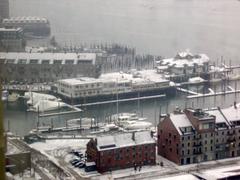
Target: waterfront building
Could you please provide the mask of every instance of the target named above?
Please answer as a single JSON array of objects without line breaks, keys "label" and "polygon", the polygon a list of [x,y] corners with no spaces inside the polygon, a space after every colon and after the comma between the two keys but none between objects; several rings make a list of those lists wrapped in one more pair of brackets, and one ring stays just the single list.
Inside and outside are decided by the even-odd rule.
[{"label": "waterfront building", "polygon": [[23,35],[23,30],[20,28],[13,28],[9,29],[5,28],[0,28],[0,50],[5,51],[23,51],[25,47],[25,43]]},{"label": "waterfront building", "polygon": [[180,165],[203,162],[205,161],[222,159],[232,157],[240,156],[240,104],[235,104],[234,106],[224,109],[217,108],[209,110],[195,109],[188,108],[183,111],[179,110],[171,114],[167,115],[161,119],[158,125],[158,154]]},{"label": "waterfront building", "polygon": [[39,17],[10,17],[12,18],[7,18],[3,19],[2,23],[3,27],[8,28],[16,28],[20,27],[23,29],[24,33],[24,35],[29,36],[46,36],[50,35],[50,25],[49,21],[45,18]]},{"label": "waterfront building", "polygon": [[3,18],[8,18],[9,16],[9,1],[7,0],[0,0],[0,23]]},{"label": "waterfront building", "polygon": [[87,162],[95,162],[98,172],[104,172],[118,169],[122,169],[136,166],[151,165],[155,165],[156,157],[155,142],[151,135],[149,131],[143,131],[141,132],[137,132],[120,134],[104,136],[97,137],[92,139],[88,142],[86,151],[87,157]]},{"label": "waterfront building", "polygon": [[12,81],[24,82],[31,83],[50,82],[54,82],[60,79],[66,78],[70,78],[82,76],[86,76],[95,77],[99,75],[99,70],[96,65],[96,61],[97,57],[95,53],[30,53],[22,52],[18,53],[14,52],[7,53],[0,53],[0,76],[4,81],[6,83]]},{"label": "waterfront building", "polygon": [[62,96],[68,98],[81,98],[92,97],[101,95],[103,96],[127,94],[135,94],[140,92],[142,93],[147,92],[164,90],[171,87],[169,85],[169,80],[167,80],[162,76],[156,73],[155,70],[144,70],[142,71],[135,71],[131,73],[122,73],[124,72],[112,73],[103,74],[98,78],[92,78],[84,77],[69,79],[62,79],[57,82],[57,92]]},{"label": "waterfront building", "polygon": [[181,52],[183,53],[178,53],[174,58],[164,59],[163,59],[156,61],[157,66],[156,68],[158,73],[165,73],[167,78],[171,80],[177,82],[188,81],[189,78],[199,76],[205,79],[209,78],[208,77],[209,65],[209,58],[208,56],[204,54],[200,54],[194,55],[188,52]]}]

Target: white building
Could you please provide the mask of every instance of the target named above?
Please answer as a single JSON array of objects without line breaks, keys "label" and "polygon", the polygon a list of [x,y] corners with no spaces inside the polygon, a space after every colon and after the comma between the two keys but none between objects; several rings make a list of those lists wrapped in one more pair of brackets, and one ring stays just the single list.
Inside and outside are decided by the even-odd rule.
[{"label": "white building", "polygon": [[14,81],[25,82],[53,82],[60,79],[66,78],[70,78],[82,76],[87,76],[94,77],[98,74],[96,65],[95,65],[97,57],[95,53],[29,53],[23,52],[19,53],[11,52],[9,53],[0,53],[0,74],[4,81],[7,82],[14,80]]},{"label": "white building", "polygon": [[165,78],[158,74],[153,70],[144,70],[138,72],[139,74],[137,77],[131,73],[121,73],[123,72],[116,73],[112,73],[102,74],[99,78],[95,78],[83,77],[71,79],[63,79],[58,81],[57,85],[58,93],[63,96],[70,98],[75,98],[88,97],[100,95],[115,95],[124,93],[141,92],[145,91],[161,89],[169,87],[169,80],[166,80]]}]

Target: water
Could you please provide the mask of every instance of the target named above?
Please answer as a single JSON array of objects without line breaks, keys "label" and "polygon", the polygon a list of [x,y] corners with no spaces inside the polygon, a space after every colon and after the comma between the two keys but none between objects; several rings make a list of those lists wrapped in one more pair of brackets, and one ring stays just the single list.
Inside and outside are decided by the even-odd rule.
[{"label": "water", "polygon": [[[47,17],[51,22],[52,33],[61,44],[74,44],[78,45],[86,43],[118,43],[125,44],[136,47],[138,53],[150,53],[167,57],[171,57],[181,50],[189,49],[195,53],[206,53],[212,60],[216,61],[222,56],[227,60],[232,60],[232,63],[238,64],[240,44],[240,23],[239,19],[240,15],[240,2],[236,0],[132,0],[52,0],[10,0],[10,12],[11,16],[40,16]],[[148,117],[149,121],[155,123],[161,108],[161,112],[171,112],[177,105],[181,107],[189,106],[194,107],[210,107],[217,106],[228,107],[235,100],[240,101],[239,95],[232,94],[232,95],[196,99],[186,101],[185,95],[180,95],[167,99],[145,100],[141,100],[139,104],[136,102],[119,103],[119,112],[139,112],[139,114]],[[9,104],[5,104],[5,127],[18,134],[23,135],[36,126],[38,119],[36,113],[26,113],[22,100],[20,102]],[[105,105],[88,107],[82,116],[96,116],[101,122],[107,114],[116,113],[116,104]],[[51,119],[55,125],[61,126],[65,124],[65,120],[71,118],[76,118],[81,115],[66,115],[68,116],[55,117],[44,119],[39,119],[40,123],[50,123]],[[216,88],[220,89],[221,85]]]},{"label": "water", "polygon": [[137,53],[150,53],[159,55],[172,57],[179,51],[189,49],[194,52],[206,53],[214,60],[219,59],[222,55],[227,60],[231,60],[237,62],[239,58],[240,38],[240,23],[239,19],[240,15],[240,2],[237,0],[145,0],[123,0],[119,1],[113,0],[16,0],[10,0],[10,14],[13,16],[41,16],[46,17],[51,21],[52,34],[63,44],[73,44],[114,42],[129,45],[137,48]]},{"label": "water", "polygon": [[[41,125],[46,125],[51,123],[51,120],[55,127],[63,126],[66,124],[66,120],[75,118],[84,117],[95,117],[99,123],[105,121],[105,117],[111,114],[115,114],[117,111],[116,103],[107,104],[92,106],[85,108],[83,113],[59,116],[55,116],[46,118],[38,118],[37,113],[31,112],[27,112],[23,101],[21,100],[14,103],[9,103],[4,105],[5,109],[5,119],[4,117],[5,124],[5,128],[10,130],[12,132],[22,136],[27,134],[31,129],[36,127],[38,120]],[[240,102],[240,94],[235,94],[225,95],[214,97],[191,99],[187,100],[185,95],[178,93],[175,97],[161,98],[144,100],[127,102],[123,102],[119,103],[119,112],[135,112],[139,114],[139,116],[147,117],[150,122],[154,125],[158,122],[158,118],[160,113],[169,113],[173,111],[177,106],[181,108],[189,107],[198,108],[208,108],[220,106],[221,107],[227,107],[233,104],[234,101]],[[202,93],[203,89],[195,87],[191,87],[191,89],[199,89],[199,93]],[[221,84],[215,87],[217,91],[221,91]],[[235,83],[231,81],[230,85],[234,87]],[[215,90],[214,86],[210,87]]]}]

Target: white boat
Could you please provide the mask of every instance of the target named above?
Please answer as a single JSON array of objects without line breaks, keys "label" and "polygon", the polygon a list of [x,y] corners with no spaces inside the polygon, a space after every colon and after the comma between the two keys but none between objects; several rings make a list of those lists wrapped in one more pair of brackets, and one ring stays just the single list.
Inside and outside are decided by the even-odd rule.
[{"label": "white boat", "polygon": [[40,100],[33,106],[32,106],[31,110],[35,112],[42,112],[47,111],[56,110],[62,107],[65,107],[66,105],[65,103],[61,102],[54,101],[44,100]]},{"label": "white boat", "polygon": [[205,82],[207,80],[205,80],[200,77],[192,77],[194,78],[189,78],[188,82],[192,84],[196,84]]},{"label": "white boat", "polygon": [[2,96],[1,100],[3,101],[7,101],[8,97],[8,95],[9,95],[7,90],[3,90],[5,91],[2,91]]},{"label": "white boat", "polygon": [[26,99],[28,99],[27,104],[27,105],[32,106],[36,105],[40,100],[43,100],[56,101],[56,102],[60,100],[59,99],[52,95],[40,93],[32,92],[25,92],[24,97]]},{"label": "white boat", "polygon": [[15,93],[13,93],[9,95],[7,100],[9,101],[7,102],[14,102],[18,100],[19,96],[19,94]]},{"label": "white boat", "polygon": [[152,123],[148,122],[147,119],[147,118],[142,117],[138,117],[137,114],[133,113],[119,113],[121,114],[116,114],[112,116],[113,120],[117,126],[124,128],[122,129],[131,130],[146,129],[150,129],[148,128],[152,127]]},{"label": "white boat", "polygon": [[133,130],[146,129],[150,129],[152,127],[152,123],[144,121],[126,121],[126,122],[123,127],[125,128],[123,129],[129,130]]}]

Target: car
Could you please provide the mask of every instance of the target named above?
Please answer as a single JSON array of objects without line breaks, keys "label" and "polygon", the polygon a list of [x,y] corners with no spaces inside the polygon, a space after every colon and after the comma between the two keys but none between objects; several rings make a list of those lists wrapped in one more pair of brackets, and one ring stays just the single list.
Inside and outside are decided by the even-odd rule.
[{"label": "car", "polygon": [[74,156],[75,155],[79,157],[83,157],[83,153],[78,151],[74,152]]},{"label": "car", "polygon": [[73,159],[69,161],[71,162],[69,163],[73,163],[80,160],[78,159]]},{"label": "car", "polygon": [[75,162],[74,160],[71,164],[74,166],[81,161],[77,160]]},{"label": "car", "polygon": [[79,161],[80,162],[75,163],[74,166],[75,167],[77,167],[81,164],[83,163]]},{"label": "car", "polygon": [[84,168],[85,167],[85,163],[81,162],[78,166],[78,168]]}]

